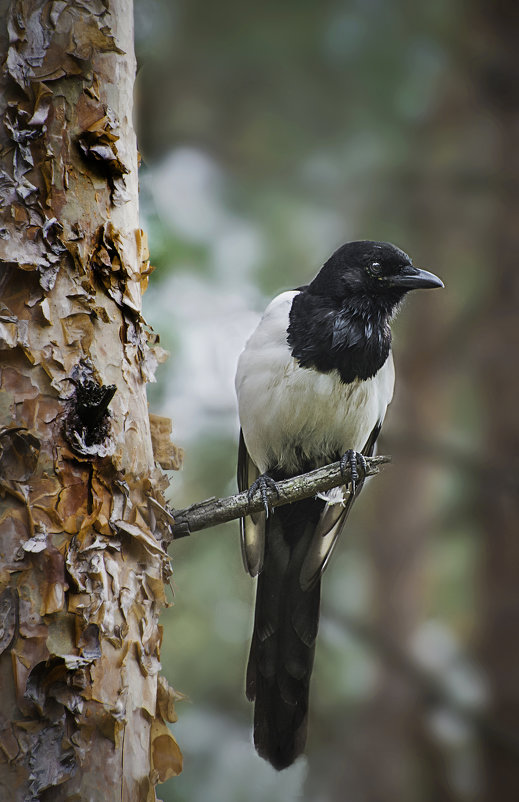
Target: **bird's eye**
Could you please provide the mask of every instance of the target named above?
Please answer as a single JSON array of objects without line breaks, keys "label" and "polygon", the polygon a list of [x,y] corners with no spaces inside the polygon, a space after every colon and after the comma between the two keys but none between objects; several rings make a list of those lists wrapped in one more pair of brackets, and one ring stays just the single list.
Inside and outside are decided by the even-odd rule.
[{"label": "bird's eye", "polygon": [[381,264],[378,262],[372,262],[369,269],[372,274],[376,276],[380,275],[382,268]]}]

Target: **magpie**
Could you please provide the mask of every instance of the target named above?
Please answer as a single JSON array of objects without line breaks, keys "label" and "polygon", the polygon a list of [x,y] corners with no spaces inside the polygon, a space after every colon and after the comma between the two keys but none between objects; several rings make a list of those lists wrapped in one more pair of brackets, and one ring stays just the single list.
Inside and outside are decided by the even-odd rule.
[{"label": "magpie", "polygon": [[[319,619],[321,577],[353,504],[364,484],[364,457],[372,455],[394,387],[390,321],[408,290],[444,286],[433,273],[414,267],[408,255],[389,242],[351,241],[336,250],[309,284],[281,294],[271,302],[238,359],[236,386],[241,427],[238,458],[238,489],[262,494],[266,510],[241,520],[241,541],[245,567],[252,576],[258,576],[254,625],[246,677],[247,698],[254,703],[254,741],[258,753],[280,771],[290,765],[305,748],[310,684]],[[266,489],[279,481],[338,460],[351,468],[351,483],[343,489],[269,510]]]}]

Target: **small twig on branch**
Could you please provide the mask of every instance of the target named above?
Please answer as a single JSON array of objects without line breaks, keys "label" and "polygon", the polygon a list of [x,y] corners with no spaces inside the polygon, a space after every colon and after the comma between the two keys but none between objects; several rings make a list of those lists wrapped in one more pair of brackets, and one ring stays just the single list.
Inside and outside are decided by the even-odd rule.
[{"label": "small twig on branch", "polygon": [[[211,498],[181,510],[166,510],[150,496],[149,500],[155,510],[161,512],[171,524],[172,540],[189,535],[194,532],[264,510],[263,501],[258,492],[250,501],[247,490],[235,495],[223,498]],[[348,468],[341,472],[340,461],[295,477],[277,482],[278,496],[275,490],[268,488],[266,492],[269,504],[272,508],[310,497],[347,483],[351,476]],[[366,477],[380,472],[381,466],[392,461],[390,456],[377,456],[366,459]]]}]

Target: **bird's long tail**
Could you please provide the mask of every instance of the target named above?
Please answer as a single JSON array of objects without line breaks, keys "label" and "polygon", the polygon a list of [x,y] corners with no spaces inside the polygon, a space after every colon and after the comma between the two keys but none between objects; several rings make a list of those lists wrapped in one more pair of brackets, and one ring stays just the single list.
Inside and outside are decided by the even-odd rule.
[{"label": "bird's long tail", "polygon": [[254,723],[254,739],[257,752],[279,770],[288,767],[303,750],[306,742],[310,678],[312,670],[319,619],[320,593],[320,579],[307,591],[302,590],[300,580],[301,568],[324,504],[315,498],[302,501],[276,509],[267,520],[266,547],[263,569],[258,578],[254,628],[248,665],[246,690],[249,700],[255,700]]}]

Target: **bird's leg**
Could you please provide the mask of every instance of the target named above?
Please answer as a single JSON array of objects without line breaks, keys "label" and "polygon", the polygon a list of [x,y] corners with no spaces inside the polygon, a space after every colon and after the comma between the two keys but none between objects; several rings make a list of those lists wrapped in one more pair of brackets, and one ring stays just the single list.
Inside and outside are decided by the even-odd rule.
[{"label": "bird's leg", "polygon": [[[350,480],[352,493],[355,494],[357,484],[360,478],[364,481],[366,470],[366,461],[363,454],[350,449],[340,458],[340,467],[342,475],[345,479],[346,468],[350,470]],[[362,477],[359,477],[359,466],[362,472]]]},{"label": "bird's leg", "polygon": [[270,489],[274,490],[279,498],[279,491],[275,480],[266,473],[262,474],[253,482],[248,491],[248,498],[249,502],[252,502],[254,495],[259,492],[263,501],[263,504],[265,509],[266,517],[268,517],[272,509],[268,499],[267,490]]}]

